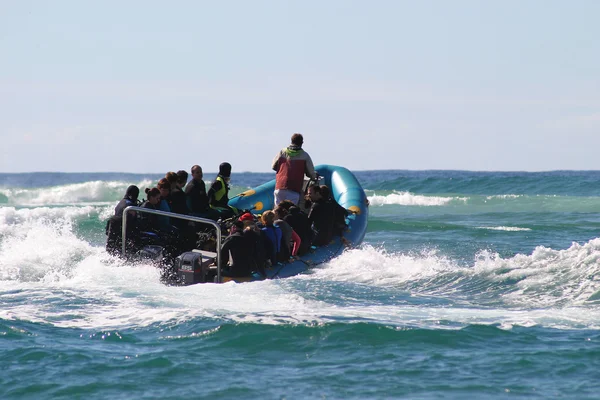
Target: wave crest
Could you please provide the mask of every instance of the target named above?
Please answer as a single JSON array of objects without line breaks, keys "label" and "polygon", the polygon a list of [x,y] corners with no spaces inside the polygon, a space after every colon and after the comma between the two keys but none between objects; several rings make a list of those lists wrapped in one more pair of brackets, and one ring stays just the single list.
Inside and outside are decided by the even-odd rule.
[{"label": "wave crest", "polygon": [[[80,203],[106,202],[113,201],[122,197],[130,183],[115,181],[89,181],[91,182],[78,183],[66,185],[43,188],[26,189],[20,188],[4,188],[0,189],[0,194],[5,197],[4,203],[8,205],[28,206],[51,205],[62,205]],[[149,180],[144,180],[136,184],[140,189],[142,194],[145,187],[150,187],[153,182]]]},{"label": "wave crest", "polygon": [[467,201],[467,198],[461,197],[450,197],[432,196],[418,195],[408,192],[396,192],[386,195],[378,195],[374,194],[368,197],[370,204],[375,206],[380,205],[393,205],[416,206],[443,206],[455,201],[461,202],[463,203]]}]

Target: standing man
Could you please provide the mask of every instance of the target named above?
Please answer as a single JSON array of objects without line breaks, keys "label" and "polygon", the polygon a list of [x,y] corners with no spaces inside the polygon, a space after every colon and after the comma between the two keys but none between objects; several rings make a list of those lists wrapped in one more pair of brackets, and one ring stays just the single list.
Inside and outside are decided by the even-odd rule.
[{"label": "standing man", "polygon": [[187,206],[191,214],[196,216],[207,212],[209,207],[208,197],[207,195],[205,183],[203,180],[203,173],[202,168],[198,165],[194,165],[191,169],[192,180],[186,185],[185,190]]},{"label": "standing man", "polygon": [[291,145],[281,150],[274,159],[272,165],[273,170],[276,171],[276,184],[274,193],[275,205],[277,205],[284,200],[289,200],[298,205],[301,194],[304,180],[304,175],[315,180],[317,177],[312,160],[308,153],[302,149],[303,141],[303,136],[299,133],[294,133],[291,138]]}]

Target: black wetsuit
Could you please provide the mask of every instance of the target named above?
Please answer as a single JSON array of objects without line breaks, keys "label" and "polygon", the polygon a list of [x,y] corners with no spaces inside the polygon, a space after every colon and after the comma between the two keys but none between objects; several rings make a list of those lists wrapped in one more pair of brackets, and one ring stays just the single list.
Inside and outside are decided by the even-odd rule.
[{"label": "black wetsuit", "polygon": [[250,239],[241,232],[235,232],[227,237],[224,241],[220,253],[222,265],[225,266],[229,260],[229,254],[231,251],[232,264],[228,271],[226,271],[226,276],[241,277],[250,276],[255,266],[253,262],[254,250],[254,245]]},{"label": "black wetsuit", "polygon": [[201,214],[206,212],[209,206],[208,197],[206,190],[205,183],[203,180],[198,181],[196,180],[191,180],[185,188],[185,192],[187,204],[187,207],[192,214]]},{"label": "black wetsuit", "polygon": [[295,207],[290,207],[288,215],[284,216],[284,220],[291,226],[301,239],[301,243],[300,247],[298,251],[298,255],[304,255],[310,248],[312,241],[312,232],[309,220],[307,214],[303,212],[300,208],[293,206]]},{"label": "black wetsuit", "polygon": [[327,202],[331,204],[331,208],[333,209],[333,234],[336,236],[342,236],[345,231],[346,231],[347,227],[346,219],[348,216],[349,212],[332,198],[330,198]]},{"label": "black wetsuit", "polygon": [[180,189],[172,189],[170,197],[170,204],[171,212],[182,214],[188,214],[188,208],[186,200],[186,194]]},{"label": "black wetsuit", "polygon": [[327,244],[333,239],[334,225],[334,211],[333,204],[324,200],[318,200],[320,201],[313,202],[308,217],[308,219],[311,224],[312,228],[315,233],[312,244],[318,246],[322,246]]},{"label": "black wetsuit", "polygon": [[[124,198],[115,206],[114,215],[107,221],[106,230],[107,240],[106,247],[107,253],[114,255],[121,254],[122,250],[122,234],[123,212],[128,206],[138,206],[137,198],[139,194],[139,189],[133,185],[128,187]],[[127,213],[127,241],[126,246],[129,252],[137,249],[137,217],[132,213]]]}]

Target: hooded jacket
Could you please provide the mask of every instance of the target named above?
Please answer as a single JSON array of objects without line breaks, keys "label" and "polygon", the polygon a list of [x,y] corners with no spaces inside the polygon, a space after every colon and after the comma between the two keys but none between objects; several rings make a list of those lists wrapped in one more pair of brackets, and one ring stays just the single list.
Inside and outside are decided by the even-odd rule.
[{"label": "hooded jacket", "polygon": [[300,193],[302,190],[304,175],[315,180],[316,176],[313,163],[310,155],[299,146],[295,145],[291,145],[280,151],[274,159],[272,164],[272,168],[276,173],[276,189],[282,189],[289,190]]}]

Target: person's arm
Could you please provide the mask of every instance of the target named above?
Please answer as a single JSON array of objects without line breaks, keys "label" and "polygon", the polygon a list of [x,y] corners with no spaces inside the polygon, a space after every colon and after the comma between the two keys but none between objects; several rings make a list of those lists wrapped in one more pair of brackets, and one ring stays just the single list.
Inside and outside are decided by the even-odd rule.
[{"label": "person's arm", "polygon": [[305,152],[306,157],[305,166],[305,172],[306,176],[313,179],[314,180],[316,180],[317,176],[316,171],[315,171],[313,162],[310,156]]},{"label": "person's arm", "polygon": [[218,192],[221,189],[222,185],[223,184],[219,181],[215,181],[211,186],[208,192],[208,195],[209,203],[211,203],[211,199],[214,198],[216,202],[220,200],[220,197],[218,200],[215,196],[217,191]]},{"label": "person's arm", "polygon": [[221,263],[222,266],[226,266],[228,264],[229,260],[229,251],[231,246],[232,240],[228,239],[227,237],[222,245],[220,253]]},{"label": "person's arm", "polygon": [[299,249],[301,245],[301,239],[299,235],[292,229],[292,238],[293,246],[291,255],[294,256],[296,256]]},{"label": "person's arm", "polygon": [[272,169],[277,172],[279,169],[279,161],[281,157],[281,152],[279,152],[273,160],[272,165]]}]

